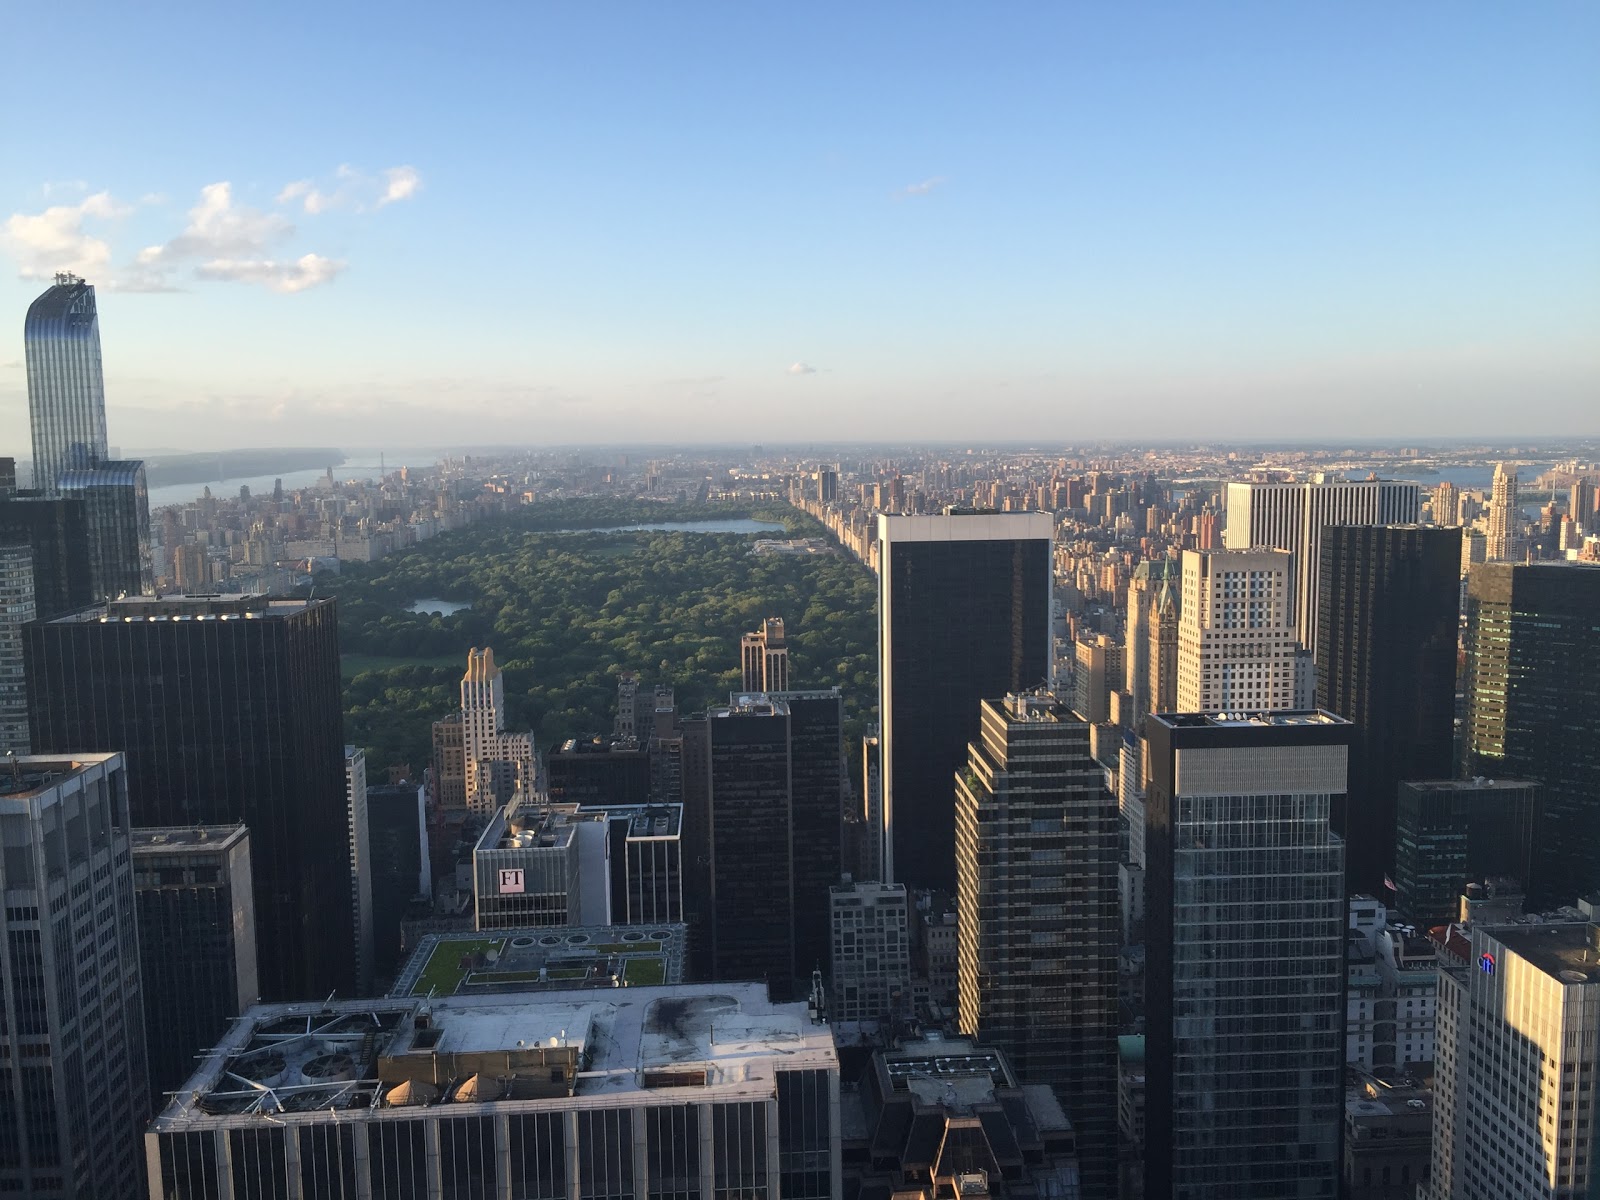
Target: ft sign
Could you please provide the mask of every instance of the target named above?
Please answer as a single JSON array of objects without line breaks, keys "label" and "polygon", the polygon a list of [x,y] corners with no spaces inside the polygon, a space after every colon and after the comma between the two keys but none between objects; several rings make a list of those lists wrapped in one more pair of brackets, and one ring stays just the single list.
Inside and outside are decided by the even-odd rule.
[{"label": "ft sign", "polygon": [[498,873],[499,879],[499,895],[517,895],[524,894],[524,869],[500,869]]}]

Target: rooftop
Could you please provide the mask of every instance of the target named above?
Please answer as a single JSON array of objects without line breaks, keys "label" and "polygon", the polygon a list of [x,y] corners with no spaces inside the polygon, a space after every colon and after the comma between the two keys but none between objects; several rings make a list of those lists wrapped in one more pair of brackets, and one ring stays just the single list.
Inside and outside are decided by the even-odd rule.
[{"label": "rooftop", "polygon": [[391,996],[464,995],[680,984],[687,931],[681,923],[655,926],[563,926],[501,931],[428,934],[422,939],[391,989]]},{"label": "rooftop", "polygon": [[1296,727],[1349,725],[1348,721],[1329,712],[1318,710],[1286,711],[1181,714],[1153,714],[1152,718],[1172,728],[1214,728],[1221,729],[1255,727]]},{"label": "rooftop", "polygon": [[1587,922],[1523,925],[1490,928],[1485,932],[1507,949],[1549,976],[1571,984],[1600,984],[1600,926]]},{"label": "rooftop", "polygon": [[229,848],[248,837],[248,829],[244,824],[226,825],[134,828],[131,832],[131,846],[134,854],[198,852],[212,853]]},{"label": "rooftop", "polygon": [[587,992],[458,997],[428,1001],[411,998],[254,1006],[245,1013],[153,1123],[155,1133],[220,1125],[235,1127],[326,1119],[328,1109],[343,1110],[349,1119],[397,1118],[396,1107],[485,1104],[525,1111],[617,1106],[632,1095],[639,1104],[666,1088],[673,1103],[773,1098],[778,1069],[837,1069],[837,1056],[828,1026],[810,1023],[804,1004],[772,1004],[762,983],[717,983]]},{"label": "rooftop", "polygon": [[1404,781],[1403,786],[1419,793],[1489,790],[1522,790],[1539,787],[1537,781],[1527,780],[1500,780],[1475,777],[1471,779],[1453,779],[1414,781]]},{"label": "rooftop", "polygon": [[69,758],[55,755],[17,755],[8,752],[0,761],[0,799],[21,799],[33,796],[57,786],[74,775],[106,764],[119,755],[110,753],[76,755]]},{"label": "rooftop", "polygon": [[332,603],[331,598],[315,599],[283,599],[260,595],[231,593],[223,594],[154,597],[144,596],[119,598],[56,618],[52,624],[145,621],[258,619],[291,616],[318,605]]}]

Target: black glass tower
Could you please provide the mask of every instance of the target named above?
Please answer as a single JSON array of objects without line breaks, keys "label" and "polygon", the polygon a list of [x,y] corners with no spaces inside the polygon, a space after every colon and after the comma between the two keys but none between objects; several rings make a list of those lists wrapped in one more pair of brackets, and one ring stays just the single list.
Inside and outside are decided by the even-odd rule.
[{"label": "black glass tower", "polygon": [[1105,772],[1090,755],[1089,726],[1045,692],[982,702],[980,737],[969,746],[969,761],[955,779],[957,819],[959,1031],[1005,1050],[1023,1081],[1053,1086],[1074,1127],[1085,1198],[1115,1196],[1117,1153],[1118,892],[1119,822],[1116,798],[1105,787]]},{"label": "black glass tower", "polygon": [[1048,680],[1053,518],[1044,513],[964,514],[951,511],[939,516],[879,516],[880,709],[884,835],[883,879],[954,893],[956,885],[953,776],[966,760],[966,745],[978,738],[981,700],[1040,687]]},{"label": "black glass tower", "polygon": [[268,999],[298,1000],[351,992],[354,982],[351,875],[335,601],[269,601],[263,597],[125,599],[24,629],[31,739],[39,752],[64,753],[111,746],[127,754],[130,807],[136,827],[244,823],[250,830],[261,992]]},{"label": "black glass tower", "polygon": [[[0,544],[26,543],[32,551],[36,619],[44,620],[85,607],[94,601],[93,584],[85,504],[81,496],[48,497],[36,490],[0,492]],[[0,468],[13,461],[0,458]]]},{"label": "black glass tower", "polygon": [[1543,806],[1535,834],[1528,894],[1532,910],[1561,905],[1600,891],[1600,709],[1600,564],[1475,564],[1468,579],[1465,748],[1467,775],[1537,780],[1543,784]]},{"label": "black glass tower", "polygon": [[153,573],[148,496],[144,463],[138,460],[115,460],[63,472],[56,481],[60,495],[83,498],[92,589],[96,600],[147,594],[153,592]]},{"label": "black glass tower", "polygon": [[1330,1200],[1339,1195],[1344,1104],[1346,911],[1342,843],[1329,829],[1329,811],[1345,789],[1352,726],[1329,713],[1272,713],[1233,716],[1155,715],[1146,721],[1150,769],[1147,798],[1145,1195],[1190,1200]]},{"label": "black glass tower", "polygon": [[1459,623],[1460,529],[1413,526],[1334,526],[1321,535],[1316,654],[1318,706],[1347,719],[1353,724],[1348,798],[1343,810],[1334,812],[1334,829],[1345,838],[1349,892],[1380,895],[1394,867],[1396,788],[1402,779],[1437,779],[1450,775],[1453,756],[1456,649]]},{"label": "black glass tower", "polygon": [[425,813],[418,786],[410,783],[368,786],[367,801],[374,936],[374,971],[379,977],[390,978],[400,964],[402,953],[401,923],[410,901],[423,892]]},{"label": "black glass tower", "polygon": [[1477,779],[1466,780],[1404,781],[1398,790],[1394,908],[1405,921],[1427,928],[1457,920],[1459,899],[1466,884],[1493,878],[1513,878],[1526,886],[1531,861],[1534,828],[1539,804],[1539,786],[1528,781]]}]

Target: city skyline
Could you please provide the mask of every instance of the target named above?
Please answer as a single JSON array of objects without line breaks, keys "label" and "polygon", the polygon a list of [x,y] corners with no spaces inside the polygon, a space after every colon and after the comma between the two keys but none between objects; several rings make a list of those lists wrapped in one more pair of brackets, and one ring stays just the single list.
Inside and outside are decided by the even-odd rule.
[{"label": "city skyline", "polygon": [[[105,8],[89,24],[40,8],[18,18],[23,43],[73,45],[73,69],[106,97],[90,121],[19,128],[0,200],[0,299],[20,313],[55,269],[75,269],[102,291],[111,443],[143,448],[369,441],[373,422],[410,444],[453,440],[465,415],[510,441],[573,442],[604,428],[675,442],[715,437],[752,406],[791,405],[832,434],[984,438],[998,421],[1009,438],[1127,437],[1158,423],[1165,435],[1326,437],[1375,426],[1396,437],[1508,434],[1517,421],[1586,432],[1600,360],[1590,335],[1600,314],[1600,236],[1584,202],[1595,193],[1595,13],[1576,5],[1524,13],[1358,13],[1247,7],[1159,15],[1031,10],[1001,14],[797,13],[603,14],[534,10],[505,14],[497,38],[397,20],[384,37],[359,12],[328,24],[309,50],[291,20],[250,16],[222,54],[207,36]],[[24,413],[20,322],[0,330],[0,420]],[[14,108],[60,84],[56,61],[36,55],[0,84]]]}]

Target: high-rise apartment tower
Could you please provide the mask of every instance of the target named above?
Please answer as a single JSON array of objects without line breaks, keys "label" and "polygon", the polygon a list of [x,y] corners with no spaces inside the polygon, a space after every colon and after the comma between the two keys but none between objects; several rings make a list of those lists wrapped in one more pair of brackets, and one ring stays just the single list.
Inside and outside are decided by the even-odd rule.
[{"label": "high-rise apartment tower", "polygon": [[24,331],[35,488],[54,494],[60,477],[66,470],[96,466],[108,457],[105,402],[99,330],[94,287],[73,274],[56,274],[54,285],[38,297],[28,309]]}]

